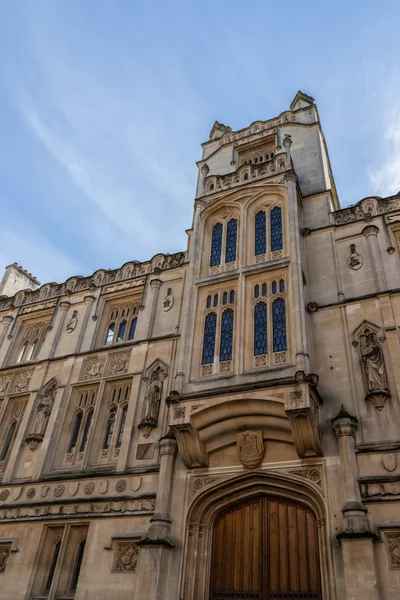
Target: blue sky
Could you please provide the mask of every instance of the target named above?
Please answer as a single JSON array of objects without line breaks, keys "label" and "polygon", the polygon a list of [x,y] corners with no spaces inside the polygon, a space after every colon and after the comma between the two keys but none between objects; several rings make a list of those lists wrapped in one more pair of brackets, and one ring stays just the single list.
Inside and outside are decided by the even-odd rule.
[{"label": "blue sky", "polygon": [[272,118],[287,108],[299,88],[317,100],[342,207],[369,195],[387,195],[400,191],[400,55],[399,42],[400,2],[388,1],[287,2],[220,0],[187,1],[87,0],[2,0],[0,31],[0,269],[16,260],[42,281],[62,281],[74,274],[87,275],[99,268],[115,268],[131,259],[146,260],[158,252],[175,252],[186,248],[185,228],[190,228],[200,143],[206,140],[215,119],[238,130],[255,120]]}]

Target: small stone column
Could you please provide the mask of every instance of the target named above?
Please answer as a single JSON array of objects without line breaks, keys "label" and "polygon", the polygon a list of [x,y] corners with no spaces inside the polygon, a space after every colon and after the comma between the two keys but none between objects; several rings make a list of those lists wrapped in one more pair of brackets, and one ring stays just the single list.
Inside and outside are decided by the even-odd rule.
[{"label": "small stone column", "polygon": [[150,519],[151,524],[147,533],[137,544],[140,548],[136,585],[140,592],[141,597],[153,600],[164,600],[168,568],[169,552],[174,546],[173,542],[169,539],[171,519],[170,512],[171,496],[175,462],[177,451],[177,444],[175,438],[170,434],[160,439],[160,468],[154,516]]},{"label": "small stone column", "polygon": [[347,412],[343,404],[339,413],[332,421],[333,428],[338,439],[341,470],[341,484],[344,503],[342,510],[343,516],[343,529],[337,536],[342,545],[345,577],[345,584],[348,600],[380,600],[380,594],[373,542],[378,538],[373,531],[367,517],[367,508],[362,504],[358,481],[358,469],[355,451],[355,436],[358,424],[357,418]]},{"label": "small stone column", "polygon": [[377,235],[380,229],[374,225],[369,225],[363,229],[362,233],[366,237],[373,269],[377,290],[378,291],[383,291],[387,290],[387,284],[383,262],[379,247]]}]

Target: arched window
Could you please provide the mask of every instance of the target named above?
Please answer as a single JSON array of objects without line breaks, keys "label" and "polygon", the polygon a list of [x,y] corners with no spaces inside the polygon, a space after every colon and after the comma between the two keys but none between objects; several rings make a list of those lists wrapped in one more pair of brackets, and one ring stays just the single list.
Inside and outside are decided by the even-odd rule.
[{"label": "arched window", "polygon": [[237,223],[238,225],[237,219],[230,219],[227,225],[226,240],[225,259],[225,263],[232,262],[236,260],[237,238]]},{"label": "arched window", "polygon": [[272,302],[273,320],[273,351],[276,352],[287,351],[286,330],[286,319],[285,300],[281,298],[278,298]]},{"label": "arched window", "polygon": [[129,334],[128,338],[130,341],[134,339],[135,335],[136,328],[137,322],[137,318],[132,319],[132,320],[129,332]]},{"label": "arched window", "polygon": [[222,314],[221,325],[220,348],[220,354],[219,356],[220,362],[233,360],[232,359],[233,327],[234,319],[234,313],[233,309],[229,308],[224,310]]},{"label": "arched window", "polygon": [[255,256],[261,255],[266,253],[266,214],[264,210],[260,210],[255,216]]},{"label": "arched window", "polygon": [[274,207],[270,213],[270,225],[271,247],[271,252],[274,252],[283,249],[282,226],[282,211],[280,207]]},{"label": "arched window", "polygon": [[50,590],[53,580],[57,563],[59,557],[61,545],[61,540],[59,540],[55,543],[54,550],[54,551],[50,568],[49,574],[47,579],[46,586],[45,590],[46,592]]},{"label": "arched window", "polygon": [[210,267],[219,265],[221,261],[222,239],[223,227],[222,223],[218,223],[214,225],[212,232],[211,254],[210,259]]},{"label": "arched window", "polygon": [[114,407],[112,407],[109,412],[107,418],[106,427],[103,444],[103,449],[107,449],[109,448],[111,444],[112,436],[114,429],[115,426],[116,412]]},{"label": "arched window", "polygon": [[36,356],[36,355],[38,348],[39,340],[37,339],[32,342],[32,344],[29,359],[29,360],[33,360]]},{"label": "arched window", "polygon": [[258,356],[260,355],[267,354],[268,350],[267,329],[267,304],[262,301],[257,303],[254,307],[254,356]]},{"label": "arched window", "polygon": [[206,317],[205,321],[204,332],[203,348],[202,357],[202,365],[214,363],[215,346],[216,326],[216,321],[217,317],[216,313],[209,313]]},{"label": "arched window", "polygon": [[86,543],[86,537],[79,542],[78,549],[71,582],[70,591],[73,592],[76,590],[77,586],[83,558],[84,551]]},{"label": "arched window", "polygon": [[92,409],[88,411],[86,419],[85,425],[81,442],[79,449],[79,452],[85,452],[87,445],[89,435],[93,418],[93,413],[94,413],[93,409]]},{"label": "arched window", "polygon": [[19,356],[18,357],[18,362],[24,362],[26,355],[29,341],[25,341],[22,345]]},{"label": "arched window", "polygon": [[127,413],[127,405],[124,405],[122,409],[121,413],[119,429],[115,447],[120,448],[122,444],[123,433],[124,431]]},{"label": "arched window", "polygon": [[15,420],[13,421],[12,421],[8,429],[5,441],[4,442],[0,457],[0,462],[4,462],[6,459],[13,440],[16,431],[17,425],[17,421]]},{"label": "arched window", "polygon": [[83,413],[80,409],[76,414],[71,435],[70,442],[68,446],[67,451],[69,453],[73,453],[75,450],[80,430],[83,418]]},{"label": "arched window", "polygon": [[123,342],[124,340],[125,333],[126,329],[126,320],[123,320],[120,324],[119,326],[117,338],[117,343]]},{"label": "arched window", "polygon": [[110,323],[108,327],[108,329],[106,339],[106,344],[112,344],[114,336],[115,328],[115,323]]}]

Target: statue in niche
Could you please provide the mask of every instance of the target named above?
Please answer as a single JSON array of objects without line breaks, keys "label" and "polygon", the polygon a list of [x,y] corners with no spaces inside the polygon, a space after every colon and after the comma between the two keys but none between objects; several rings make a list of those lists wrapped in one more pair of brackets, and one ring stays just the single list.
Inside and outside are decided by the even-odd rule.
[{"label": "statue in niche", "polygon": [[350,254],[348,258],[348,266],[353,270],[357,270],[361,268],[363,263],[362,258],[362,257],[356,250],[356,245],[351,243],[350,248]]},{"label": "statue in niche", "polygon": [[152,429],[158,425],[158,418],[162,393],[163,381],[167,375],[161,366],[159,366],[153,370],[149,378],[147,391],[145,397],[145,412],[144,417],[139,425],[139,429],[141,429],[145,438],[149,437]]},{"label": "statue in niche", "polygon": [[48,421],[54,404],[57,387],[56,383],[54,381],[53,384],[45,388],[38,393],[39,400],[36,409],[36,414],[30,432],[26,438],[26,440],[29,445],[31,450],[34,451],[39,443],[43,440]]},{"label": "statue in niche", "polygon": [[388,386],[383,351],[380,343],[375,332],[366,329],[360,336],[360,348],[365,384],[367,392],[366,398],[372,400],[378,410],[382,410],[385,402],[390,395],[388,391]]}]

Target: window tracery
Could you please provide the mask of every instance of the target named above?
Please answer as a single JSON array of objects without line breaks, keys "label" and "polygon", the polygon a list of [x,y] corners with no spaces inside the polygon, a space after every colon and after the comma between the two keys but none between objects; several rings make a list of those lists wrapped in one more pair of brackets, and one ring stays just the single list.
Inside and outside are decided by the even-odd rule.
[{"label": "window tracery", "polygon": [[211,241],[209,251],[210,255],[209,264],[209,274],[215,274],[221,272],[221,270],[230,270],[236,268],[237,264],[238,225],[239,225],[238,219],[234,216],[225,216],[214,224],[211,230]]},{"label": "window tracery", "polygon": [[133,340],[135,336],[137,321],[139,310],[139,304],[134,302],[126,302],[124,303],[112,305],[109,309],[105,338],[102,343],[106,345],[111,345],[125,342]]},{"label": "window tracery", "polygon": [[42,321],[42,322],[31,324],[26,323],[24,329],[20,346],[17,356],[17,362],[19,363],[31,361],[37,359],[46,335],[48,324],[48,322]]},{"label": "window tracery", "polygon": [[282,258],[283,254],[283,217],[282,208],[276,205],[261,207],[254,215],[254,255],[256,264],[272,259]]},{"label": "window tracery", "polygon": [[252,316],[253,322],[253,367],[258,367],[271,366],[275,364],[285,363],[287,360],[287,327],[286,304],[286,292],[285,277],[274,277],[257,282],[253,282],[252,290],[253,304],[253,312]]},{"label": "window tracery", "polygon": [[107,393],[107,401],[106,416],[100,453],[100,461],[116,460],[119,456],[122,443],[124,429],[125,427],[131,386],[130,382],[120,382],[109,386]]},{"label": "window tracery", "polygon": [[[208,295],[205,300],[205,311],[203,331],[203,339],[201,361],[201,375],[211,375],[216,372],[229,372],[232,370],[234,327],[234,309],[236,298],[236,293],[234,289],[227,288],[219,290],[215,293]],[[219,350],[217,355],[216,349]]]},{"label": "window tracery", "polygon": [[93,420],[97,394],[97,388],[87,388],[79,392],[77,401],[72,420],[72,425],[65,456],[65,463],[71,465],[81,465],[87,448],[89,436]]}]

